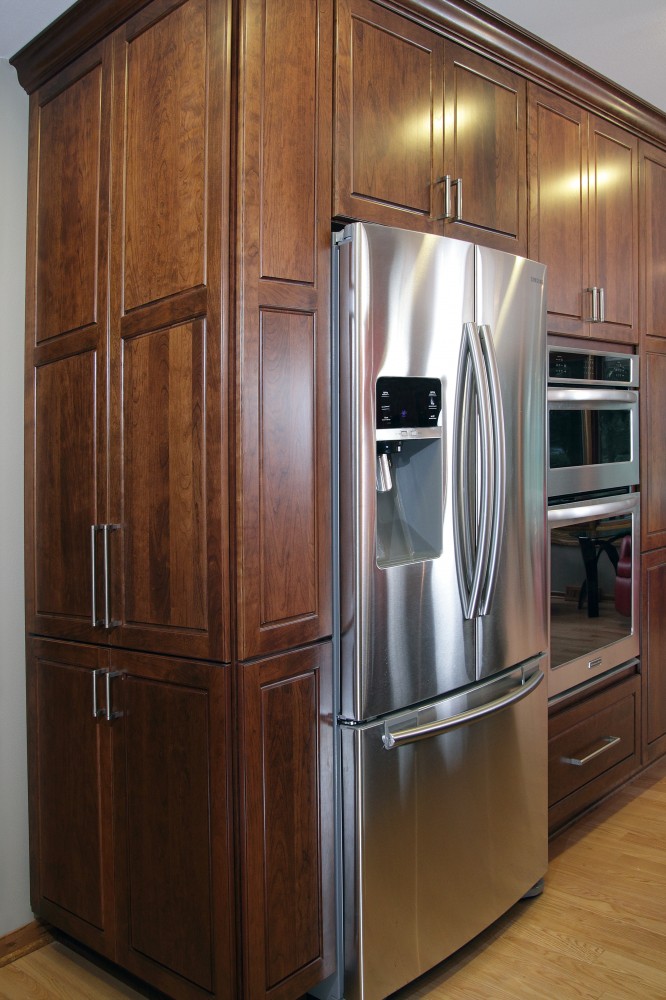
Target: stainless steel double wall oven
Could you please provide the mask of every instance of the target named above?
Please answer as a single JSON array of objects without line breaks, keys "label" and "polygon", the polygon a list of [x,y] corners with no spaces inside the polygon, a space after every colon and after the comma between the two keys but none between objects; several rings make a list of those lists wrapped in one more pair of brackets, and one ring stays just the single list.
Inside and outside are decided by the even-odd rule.
[{"label": "stainless steel double wall oven", "polygon": [[549,454],[548,485],[551,576],[549,697],[556,696],[638,656],[639,650],[639,573],[640,513],[638,421],[638,357],[626,354],[564,349],[551,345],[548,354],[548,420]]}]

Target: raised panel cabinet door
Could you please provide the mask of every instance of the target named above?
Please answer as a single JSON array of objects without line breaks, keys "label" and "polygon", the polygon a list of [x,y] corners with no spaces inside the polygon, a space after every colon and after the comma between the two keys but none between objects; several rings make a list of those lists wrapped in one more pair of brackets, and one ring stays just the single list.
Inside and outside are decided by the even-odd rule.
[{"label": "raised panel cabinet door", "polygon": [[111,758],[111,731],[104,717],[104,650],[89,645],[32,639],[28,644],[27,673],[31,880],[31,902],[36,914],[106,956],[114,958],[115,932]]},{"label": "raised panel cabinet door", "polygon": [[[330,221],[332,55],[333,4],[328,0],[247,0],[241,6],[239,159],[236,354],[236,501],[237,659],[242,660],[300,646],[332,634],[331,564],[331,382],[330,295],[331,244]],[[296,177],[299,189],[297,201],[290,204]]]},{"label": "raised panel cabinet door", "polygon": [[666,338],[666,269],[663,264],[666,259],[666,152],[641,141],[639,145],[640,165],[640,181],[639,185],[640,203],[639,213],[640,221],[640,323],[641,335]]},{"label": "raised panel cabinet door", "polygon": [[530,86],[528,90],[528,115],[529,225],[528,250],[529,256],[547,265],[547,327],[549,332],[581,336],[588,335],[586,320],[590,311],[589,294],[584,291],[588,283],[589,262],[588,239],[587,114],[577,105],[538,87]]},{"label": "raised panel cabinet door", "polygon": [[114,34],[114,109],[110,333],[109,562],[110,620],[109,641],[112,645],[224,661],[230,660],[228,442],[229,400],[228,331],[230,44],[230,4],[224,0],[153,0]]},{"label": "raised panel cabinet door", "polygon": [[666,605],[666,549],[659,549],[642,555],[642,628],[641,645],[642,655],[644,754],[646,763],[655,759],[666,751],[666,617],[663,612]]},{"label": "raised panel cabinet door", "polygon": [[666,442],[664,434],[664,423],[666,419],[666,353],[663,349],[663,342],[655,338],[646,339],[641,346],[640,435],[641,461],[641,546],[643,551],[663,547],[666,543]]},{"label": "raised panel cabinet door", "polygon": [[443,228],[444,235],[454,235],[518,254],[525,254],[527,246],[526,119],[526,83],[523,78],[484,58],[456,45],[446,43],[445,122],[445,174],[451,177],[451,213]]},{"label": "raised panel cabinet door", "polygon": [[230,772],[229,668],[117,651],[111,653],[111,709],[114,716],[115,800],[117,831],[118,962],[171,996],[182,998],[214,997],[223,1000],[236,1000],[233,929],[233,867],[231,857],[232,814]]},{"label": "raised panel cabinet door", "polygon": [[240,734],[242,922],[245,946],[243,998],[252,999],[295,1000],[334,970],[333,774],[332,765],[333,719],[331,708],[332,684],[330,642],[250,664],[238,665]]},{"label": "raised panel cabinet door", "polygon": [[110,48],[106,42],[93,49],[32,95],[30,106],[30,141],[28,199],[25,450],[26,454],[26,563],[27,627],[29,632],[93,641],[104,641],[93,624],[95,599],[101,597],[101,580],[92,577],[91,527],[106,520],[107,387],[106,382],[109,189]]},{"label": "raised panel cabinet door", "polygon": [[589,144],[590,286],[602,288],[604,296],[604,320],[590,325],[591,336],[621,342],[634,343],[638,342],[638,140],[627,131],[590,115]]},{"label": "raised panel cabinet door", "polygon": [[443,40],[439,35],[368,0],[342,0],[338,3],[337,24],[335,109],[334,215],[429,231],[438,231],[443,207],[441,178],[443,173]]}]

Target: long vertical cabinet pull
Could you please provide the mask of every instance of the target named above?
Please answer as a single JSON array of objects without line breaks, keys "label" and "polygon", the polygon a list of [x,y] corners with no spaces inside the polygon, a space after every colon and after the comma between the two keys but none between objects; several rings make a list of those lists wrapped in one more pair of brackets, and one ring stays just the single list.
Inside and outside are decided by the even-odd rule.
[{"label": "long vertical cabinet pull", "polygon": [[[438,217],[436,221],[461,221],[462,215],[462,178],[453,178],[448,174],[438,178],[437,183],[444,183],[444,210],[442,215]],[[452,210],[451,194],[453,185],[456,187],[456,192],[455,211]]]},{"label": "long vertical cabinet pull", "polygon": [[[122,671],[110,671],[104,668],[100,668],[92,671],[92,713],[94,719],[104,718],[108,723],[122,716],[122,712],[112,710],[112,691],[111,682],[116,678],[122,676]],[[98,696],[98,681],[103,675],[105,679],[105,690],[106,702],[104,707],[100,706]]]},{"label": "long vertical cabinet pull", "polygon": [[491,538],[485,577],[485,589],[479,608],[479,615],[487,615],[491,607],[498,576],[500,551],[504,527],[506,496],[506,453],[503,405],[498,367],[490,326],[480,325],[479,331],[489,384],[490,391],[492,422],[492,443],[494,458],[494,471]]},{"label": "long vertical cabinet pull", "polygon": [[103,669],[97,669],[92,672],[92,714],[95,719],[105,716],[106,710],[99,706],[98,700],[97,687],[98,678],[108,672]]},{"label": "long vertical cabinet pull", "polygon": [[122,713],[118,711],[113,711],[112,706],[112,691],[111,684],[112,680],[123,675],[121,671],[111,671],[106,673],[105,681],[106,691],[106,720],[109,722],[121,717]]},{"label": "long vertical cabinet pull", "polygon": [[[94,629],[102,627],[108,630],[117,625],[118,621],[112,619],[110,604],[110,567],[109,534],[121,527],[117,524],[99,524],[91,526],[91,591],[92,625]],[[103,598],[104,614],[102,619],[98,618],[97,609],[97,574],[96,535],[102,533],[103,543]]]}]

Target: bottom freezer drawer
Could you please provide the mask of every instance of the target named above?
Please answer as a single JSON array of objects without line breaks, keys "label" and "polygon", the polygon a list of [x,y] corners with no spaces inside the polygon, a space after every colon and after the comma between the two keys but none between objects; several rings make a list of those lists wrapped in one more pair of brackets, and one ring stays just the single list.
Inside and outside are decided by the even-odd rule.
[{"label": "bottom freezer drawer", "polygon": [[528,677],[519,672],[475,686],[471,693],[362,727],[342,727],[345,966],[345,1000],[380,1000],[447,957],[501,915],[544,876],[547,866],[547,722],[546,687],[538,668]]}]

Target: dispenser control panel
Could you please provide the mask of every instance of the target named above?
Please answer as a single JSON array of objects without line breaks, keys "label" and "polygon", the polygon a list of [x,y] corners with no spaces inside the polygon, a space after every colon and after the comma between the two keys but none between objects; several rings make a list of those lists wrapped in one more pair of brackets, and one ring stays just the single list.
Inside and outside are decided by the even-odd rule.
[{"label": "dispenser control panel", "polygon": [[377,380],[376,397],[376,429],[437,427],[442,401],[442,391],[440,379],[421,377],[381,377]]}]

